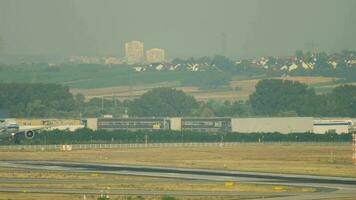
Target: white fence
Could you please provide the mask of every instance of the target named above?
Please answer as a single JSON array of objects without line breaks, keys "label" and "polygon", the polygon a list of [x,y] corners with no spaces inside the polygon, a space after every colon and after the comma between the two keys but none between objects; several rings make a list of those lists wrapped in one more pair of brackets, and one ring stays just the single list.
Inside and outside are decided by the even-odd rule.
[{"label": "white fence", "polygon": [[[238,143],[232,142],[230,143],[159,143],[139,144],[135,143],[129,144],[78,144],[66,145],[64,146],[69,146],[72,148],[69,150],[74,150],[95,149],[108,149],[125,148],[123,149],[132,148],[149,148],[172,147],[198,147],[227,146],[231,146],[236,145],[242,143]],[[0,145],[0,151],[58,151],[63,150],[63,145]]]},{"label": "white fence", "polygon": [[[267,144],[272,144],[270,143],[252,143],[230,142],[218,143],[152,143],[144,144],[140,143],[124,144],[84,144],[50,145],[0,145],[0,151],[62,151],[74,150],[97,149],[118,149],[123,148],[121,149],[136,148],[150,148],[173,147],[225,147],[241,145],[262,144],[260,145]],[[312,142],[313,144],[324,145],[333,145],[350,144],[346,142],[330,143],[331,142],[325,143],[316,143]],[[298,142],[297,144],[303,145],[304,144],[312,144],[308,142]],[[278,144],[282,143],[276,142],[274,143]],[[287,142],[286,144],[292,144]],[[65,146],[67,148],[62,148]]]}]

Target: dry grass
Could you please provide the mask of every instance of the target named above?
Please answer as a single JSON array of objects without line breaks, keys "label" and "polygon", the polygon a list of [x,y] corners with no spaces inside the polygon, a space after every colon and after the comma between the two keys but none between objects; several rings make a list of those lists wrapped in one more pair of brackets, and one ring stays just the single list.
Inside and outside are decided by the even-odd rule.
[{"label": "dry grass", "polygon": [[[55,200],[83,200],[83,195],[75,195],[53,194],[32,194],[30,195],[26,193],[1,193],[0,191],[0,200],[49,200],[47,199]],[[235,200],[250,199],[254,199],[258,197],[256,196],[250,196],[246,197],[240,196],[236,196],[232,197],[224,196],[218,197],[220,196],[206,196],[202,197],[192,196],[179,196],[181,197],[176,197],[177,200]],[[136,200],[159,200],[163,198],[160,196],[136,196],[114,195],[110,195],[110,199],[113,200],[129,200],[127,199]],[[100,196],[98,195],[86,195],[86,200],[96,200]]]},{"label": "dry grass", "polygon": [[[118,189],[123,190],[135,190],[158,191],[194,191],[207,192],[205,191],[214,192],[258,192],[269,193],[292,192],[297,192],[301,193],[308,192],[313,192],[316,190],[314,188],[302,187],[286,187],[273,185],[253,184],[242,183],[231,186],[225,186],[224,183],[200,183],[180,182],[153,182],[155,183],[141,182],[140,181],[129,183],[90,183],[88,180],[88,183],[65,183],[67,184],[60,183],[56,184],[40,183],[25,183],[21,184],[17,183],[0,183],[0,187],[5,188],[10,188],[14,187],[19,188],[31,188],[64,189],[89,189],[110,190],[114,190]],[[277,187],[283,188],[279,190],[274,189]]]},{"label": "dry grass", "polygon": [[100,180],[125,181],[137,181],[156,180],[156,178],[141,177],[121,175],[109,175],[105,174],[87,173],[74,173],[68,172],[46,171],[26,170],[14,169],[4,168],[0,168],[0,178],[22,178],[27,179],[25,178],[45,179],[68,180],[94,180],[102,181]]},{"label": "dry grass", "polygon": [[198,100],[204,101],[212,99],[219,100],[229,100],[240,99],[239,94],[233,91],[203,91],[198,88],[200,87],[176,87],[180,84],[176,83],[166,82],[163,83],[145,85],[131,86],[123,86],[102,88],[90,89],[71,89],[72,94],[82,93],[85,97],[87,101],[93,98],[100,98],[102,97],[110,99],[114,96],[120,100],[137,98],[143,94],[154,88],[161,87],[174,87],[179,90],[181,90],[188,94],[194,96]]},{"label": "dry grass", "polygon": [[342,197],[338,198],[333,198],[321,199],[324,200],[355,200],[356,197]]},{"label": "dry grass", "polygon": [[123,98],[131,98],[139,96],[148,91],[154,88],[161,87],[174,87],[178,85],[178,83],[174,82],[161,82],[163,83],[141,85],[127,86],[107,87],[103,88],[85,89],[73,88],[69,91],[74,94],[80,93],[86,96],[86,100],[90,100],[91,98],[100,97],[110,97],[110,98],[114,95],[118,98],[122,99]]},{"label": "dry grass", "polygon": [[[30,194],[23,192],[25,193],[10,193],[0,192],[0,200],[49,200],[47,199],[56,200],[83,200],[83,195],[75,195],[55,194]],[[95,196],[90,196],[90,197],[86,199],[91,200],[97,199],[95,197]]]},{"label": "dry grass", "polygon": [[322,83],[330,83],[335,81],[339,78],[330,77],[314,76],[307,77],[309,76],[298,76],[294,77],[282,77],[277,79],[287,80],[296,81],[310,85]]},{"label": "dry grass", "polygon": [[233,101],[240,100],[244,100],[248,99],[249,94],[245,94],[239,91],[216,91],[212,92],[208,92],[196,93],[192,95],[199,101],[204,101],[213,100],[222,101],[226,100]]},{"label": "dry grass", "polygon": [[[329,77],[320,77],[314,76],[310,77],[306,76],[300,76],[292,77],[286,76],[288,77],[283,77],[273,78],[271,79],[276,79],[287,80],[296,81],[307,84],[308,85],[323,83],[330,83],[336,80],[337,80],[337,78]],[[263,79],[252,79],[250,80],[245,80],[231,81],[230,86],[233,87],[237,87],[241,86],[243,88],[250,89],[250,90],[254,88],[257,83]]]},{"label": "dry grass", "polygon": [[[249,95],[253,93],[255,91],[255,87],[258,82],[263,79],[254,79],[250,80],[245,80],[231,81],[230,83],[230,87],[239,89],[239,91],[237,91],[244,99],[248,99]],[[310,85],[322,83],[331,83],[337,79],[338,78],[326,77],[314,77],[302,76],[300,77],[283,77],[275,78],[273,79],[278,79],[296,81]]]},{"label": "dry grass", "polygon": [[68,152],[1,152],[0,156],[0,160],[12,160],[15,158],[19,160],[58,160],[107,163],[136,164],[158,166],[166,166],[196,168],[239,170],[245,171],[274,172],[337,176],[343,176],[356,177],[356,168],[351,161],[352,149],[351,144],[337,143],[333,145],[319,144],[280,144],[277,143],[273,144],[242,144],[238,146],[221,148],[219,147],[179,147],[124,149],[96,150],[84,150]]}]

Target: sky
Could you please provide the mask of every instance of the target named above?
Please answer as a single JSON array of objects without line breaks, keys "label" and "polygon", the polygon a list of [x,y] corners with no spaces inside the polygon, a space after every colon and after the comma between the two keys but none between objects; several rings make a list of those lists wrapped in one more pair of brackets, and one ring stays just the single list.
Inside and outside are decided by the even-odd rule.
[{"label": "sky", "polygon": [[297,50],[311,50],[331,52],[336,52],[343,49],[356,50],[356,1],[352,0],[0,0],[0,35],[1,55],[70,56],[74,55],[105,56],[113,56],[120,57],[124,56],[123,48],[126,41],[135,40],[144,41],[145,49],[154,48],[165,48],[168,58],[210,56],[222,54],[232,58],[251,58],[263,56],[277,56],[292,55]]}]

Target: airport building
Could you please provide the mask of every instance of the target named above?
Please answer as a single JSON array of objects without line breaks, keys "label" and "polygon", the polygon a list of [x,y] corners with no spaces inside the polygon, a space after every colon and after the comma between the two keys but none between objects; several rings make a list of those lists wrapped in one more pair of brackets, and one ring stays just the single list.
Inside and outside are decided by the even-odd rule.
[{"label": "airport building", "polygon": [[125,57],[127,61],[128,64],[134,64],[142,62],[144,57],[144,46],[143,42],[137,41],[133,41],[125,43]]},{"label": "airport building", "polygon": [[213,133],[222,132],[231,132],[231,118],[182,118],[181,121],[181,130],[185,130],[203,132],[215,132]]},{"label": "airport building", "polygon": [[153,130],[166,130],[187,131],[210,132],[231,132],[231,122],[230,118],[98,118],[97,121],[97,129],[102,130],[127,130],[131,131],[144,130],[152,131]]},{"label": "airport building", "polygon": [[339,134],[344,133],[348,133],[354,129],[355,127],[354,121],[352,119],[348,118],[330,119],[326,118],[322,119],[315,119],[314,121],[313,128],[313,132],[316,133],[322,134],[327,133],[335,133]]},{"label": "airport building", "polygon": [[271,133],[276,132],[284,134],[293,133],[299,133],[312,132],[320,134],[331,133],[341,134],[356,131],[356,119],[346,118],[323,118],[301,117],[282,117],[260,118],[239,118],[217,117],[206,118],[200,117],[178,117],[168,118],[162,117],[154,118],[150,117],[130,118],[117,118],[107,117],[104,118],[70,119],[5,119],[6,123],[14,122],[24,129],[30,128],[51,127],[48,129],[56,129],[69,130],[73,131],[77,129],[86,127],[92,130],[126,130],[130,131],[145,130],[150,131],[159,130],[189,131],[215,133],[228,132],[247,133]]},{"label": "airport building", "polygon": [[313,117],[272,117],[270,118],[232,118],[231,121],[232,132],[247,133],[255,133],[262,132],[266,133],[271,132],[277,132],[285,134],[291,133],[295,133],[312,132],[313,130]]},{"label": "airport building", "polygon": [[149,49],[146,53],[147,62],[152,63],[163,63],[165,60],[165,50],[160,48],[151,48],[153,49]]},{"label": "airport building", "polygon": [[97,120],[97,129],[102,130],[126,130],[130,131],[145,130],[169,130],[170,128],[170,120],[167,118],[100,118],[98,119]]},{"label": "airport building", "polygon": [[340,134],[343,133],[348,133],[351,131],[356,131],[356,119],[346,118],[322,119],[310,117],[282,117],[260,118],[242,118],[214,117],[210,118],[188,117],[178,118],[180,117],[174,117],[172,118],[109,118],[87,119],[86,127],[96,130],[128,130],[132,131],[141,130],[164,130],[187,131],[208,132],[212,133],[225,132],[252,133],[267,133],[276,132],[284,134],[293,133],[297,133],[312,132],[322,134],[332,132]]}]

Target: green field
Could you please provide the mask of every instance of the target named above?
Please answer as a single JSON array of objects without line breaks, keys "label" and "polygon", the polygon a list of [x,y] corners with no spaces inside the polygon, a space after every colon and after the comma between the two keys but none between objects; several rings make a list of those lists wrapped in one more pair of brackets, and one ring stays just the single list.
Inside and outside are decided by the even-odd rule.
[{"label": "green field", "polygon": [[31,83],[38,82],[63,84],[73,88],[100,88],[117,86],[132,85],[153,84],[163,82],[179,82],[179,85],[185,84],[188,85],[194,85],[202,81],[202,79],[209,79],[221,74],[226,74],[222,72],[215,71],[205,72],[171,71],[157,71],[135,72],[131,67],[125,66],[84,65],[66,65],[62,66],[56,66],[52,67],[44,66],[35,66],[31,67],[27,66],[17,66],[0,68],[0,80],[4,82],[18,82]]}]

